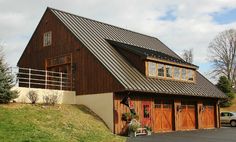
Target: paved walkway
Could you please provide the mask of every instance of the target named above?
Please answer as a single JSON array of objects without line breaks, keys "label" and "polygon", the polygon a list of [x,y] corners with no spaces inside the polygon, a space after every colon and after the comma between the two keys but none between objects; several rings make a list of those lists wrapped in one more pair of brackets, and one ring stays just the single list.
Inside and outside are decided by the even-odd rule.
[{"label": "paved walkway", "polygon": [[176,132],[162,133],[154,134],[150,136],[139,136],[135,138],[129,138],[128,137],[127,142],[236,142],[236,127],[232,128],[233,127],[223,127],[219,129],[217,129],[201,130]]}]

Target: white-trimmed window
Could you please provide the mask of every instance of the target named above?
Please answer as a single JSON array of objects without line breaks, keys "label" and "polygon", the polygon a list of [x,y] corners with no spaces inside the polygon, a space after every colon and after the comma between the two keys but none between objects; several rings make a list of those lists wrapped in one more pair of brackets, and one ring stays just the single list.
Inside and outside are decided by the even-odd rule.
[{"label": "white-trimmed window", "polygon": [[178,67],[174,67],[174,79],[180,79],[180,68]]},{"label": "white-trimmed window", "polygon": [[182,80],[186,80],[187,79],[186,74],[187,76],[187,70],[184,68],[182,68]]},{"label": "white-trimmed window", "polygon": [[172,78],[173,70],[172,69],[173,67],[169,65],[166,65],[166,77],[168,78]]},{"label": "white-trimmed window", "polygon": [[157,70],[156,63],[152,62],[148,62],[148,76],[152,77],[156,77]]},{"label": "white-trimmed window", "polygon": [[52,32],[50,31],[45,33],[44,32],[43,39],[43,46],[45,47],[46,46],[50,46],[52,43]]},{"label": "white-trimmed window", "polygon": [[158,64],[158,76],[160,77],[164,77],[164,64]]},{"label": "white-trimmed window", "polygon": [[188,70],[188,81],[193,81],[194,80],[193,77],[193,70]]}]

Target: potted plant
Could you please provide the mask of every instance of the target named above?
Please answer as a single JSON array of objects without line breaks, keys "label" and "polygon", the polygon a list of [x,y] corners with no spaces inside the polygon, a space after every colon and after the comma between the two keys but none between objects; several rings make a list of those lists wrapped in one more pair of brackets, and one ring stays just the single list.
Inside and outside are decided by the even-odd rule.
[{"label": "potted plant", "polygon": [[152,133],[152,128],[149,126],[145,126],[145,127],[147,131],[147,135],[151,135]]},{"label": "potted plant", "polygon": [[132,137],[136,137],[136,132],[138,128],[140,128],[141,125],[140,124],[136,119],[132,119],[128,126],[128,136]]}]

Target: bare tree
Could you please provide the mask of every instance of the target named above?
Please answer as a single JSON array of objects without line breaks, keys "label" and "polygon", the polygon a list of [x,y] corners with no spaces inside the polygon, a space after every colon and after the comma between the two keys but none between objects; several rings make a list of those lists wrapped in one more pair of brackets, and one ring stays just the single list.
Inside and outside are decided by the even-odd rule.
[{"label": "bare tree", "polygon": [[209,50],[210,54],[209,58],[213,65],[212,75],[216,76],[220,75],[224,75],[230,80],[233,85],[235,81],[236,69],[236,57],[235,59],[236,51],[236,31],[235,29],[231,29],[222,32],[217,35],[209,45]]},{"label": "bare tree", "polygon": [[193,49],[188,49],[190,50],[183,50],[183,52],[182,56],[183,60],[189,63],[192,63],[193,61]]}]

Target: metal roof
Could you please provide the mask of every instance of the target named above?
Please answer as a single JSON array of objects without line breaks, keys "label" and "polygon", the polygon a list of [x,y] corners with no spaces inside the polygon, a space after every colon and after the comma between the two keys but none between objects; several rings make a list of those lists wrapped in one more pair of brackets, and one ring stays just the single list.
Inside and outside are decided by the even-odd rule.
[{"label": "metal roof", "polygon": [[197,84],[191,83],[181,82],[175,81],[156,79],[148,78],[127,62],[114,48],[107,40],[115,41],[148,49],[152,49],[163,53],[173,57],[177,59],[183,60],[159,40],[157,38],[145,35],[131,31],[107,24],[72,14],[58,10],[50,8],[47,9],[51,10],[58,18],[86,47],[101,63],[119,82],[123,85],[126,90],[132,91],[151,92],[156,93],[171,94],[193,96],[209,97],[220,98],[225,98],[225,95],[220,91],[211,83],[199,73],[197,71],[196,80]]},{"label": "metal roof", "polygon": [[130,51],[141,56],[146,57],[152,57],[166,61],[167,61],[183,64],[183,65],[187,65],[194,68],[198,68],[198,66],[194,65],[183,60],[166,54],[159,51],[157,51],[153,49],[146,49],[141,47],[133,46],[135,45],[130,45],[114,41],[108,40],[108,41],[113,47],[122,48]]}]

